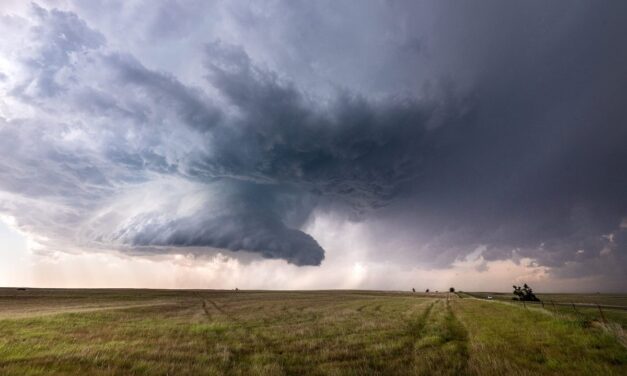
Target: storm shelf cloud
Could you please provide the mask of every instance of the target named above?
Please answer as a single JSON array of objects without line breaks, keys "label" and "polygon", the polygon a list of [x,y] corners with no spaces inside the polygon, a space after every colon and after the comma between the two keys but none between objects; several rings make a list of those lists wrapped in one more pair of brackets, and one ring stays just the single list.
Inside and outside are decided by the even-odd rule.
[{"label": "storm shelf cloud", "polygon": [[486,261],[530,259],[557,278],[600,276],[608,286],[624,281],[627,264],[627,55],[625,45],[627,6],[622,2],[575,1],[507,3],[492,1],[469,4],[449,2],[274,2],[270,3],[146,1],[100,3],[43,1],[0,8],[0,213],[12,217],[19,229],[34,235],[45,250],[86,252],[107,249],[134,255],[168,253],[206,255],[222,249],[247,258],[241,251],[302,266],[322,265],[326,249],[306,230],[317,217],[327,216],[368,228],[369,257],[375,261],[446,268],[480,250],[483,261],[477,272],[487,271]]}]

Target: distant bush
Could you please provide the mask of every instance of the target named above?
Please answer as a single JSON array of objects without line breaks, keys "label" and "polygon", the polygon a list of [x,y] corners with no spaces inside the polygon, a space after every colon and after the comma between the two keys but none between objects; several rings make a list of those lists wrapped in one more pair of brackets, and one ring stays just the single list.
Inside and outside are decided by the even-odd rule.
[{"label": "distant bush", "polygon": [[455,292],[455,288],[454,287],[450,287],[449,290],[449,292]]},{"label": "distant bush", "polygon": [[527,301],[539,301],[539,300],[535,295],[532,290],[532,288],[525,283],[522,287],[514,285],[513,286],[514,289],[513,294],[517,296],[513,298],[514,300]]}]

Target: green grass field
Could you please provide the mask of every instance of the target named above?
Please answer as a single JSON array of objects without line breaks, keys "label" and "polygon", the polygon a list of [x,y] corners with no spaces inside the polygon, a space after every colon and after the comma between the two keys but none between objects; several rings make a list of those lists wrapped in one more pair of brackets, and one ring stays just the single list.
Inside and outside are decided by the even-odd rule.
[{"label": "green grass field", "polygon": [[491,301],[453,296],[447,301],[445,294],[432,295],[366,291],[267,292],[256,291],[90,290],[0,289],[0,375],[94,374],[99,375],[128,374],[175,375],[184,374],[217,375],[360,375],[365,374],[396,375],[571,375],[627,375],[627,349],[621,342],[622,328],[615,325],[609,329],[600,323],[563,312],[555,313],[535,307],[526,309],[506,301]]},{"label": "green grass field", "polygon": [[[604,318],[607,324],[621,325],[621,332],[627,329],[627,295],[621,294],[536,294],[544,303],[543,307],[548,311],[557,315],[561,315],[579,320],[589,324],[595,321],[603,322]],[[493,299],[520,305],[523,303],[519,302],[512,302],[514,295],[510,293],[498,293],[476,292],[474,293],[460,293],[461,296],[476,297],[485,299],[490,295]],[[526,305],[532,307],[541,303],[531,303],[527,302]],[[594,306],[598,304],[603,307],[600,309]],[[570,304],[575,303],[575,308]],[[611,307],[623,307],[622,309]]]},{"label": "green grass field", "polygon": [[[539,293],[536,294],[538,298],[547,302],[553,301],[563,303],[573,303],[598,304],[611,306],[611,305],[627,307],[627,294],[602,294],[598,293],[592,294],[547,294]],[[511,293],[476,292],[471,294],[478,297],[484,297],[491,296],[496,299],[510,300],[515,296]]]}]

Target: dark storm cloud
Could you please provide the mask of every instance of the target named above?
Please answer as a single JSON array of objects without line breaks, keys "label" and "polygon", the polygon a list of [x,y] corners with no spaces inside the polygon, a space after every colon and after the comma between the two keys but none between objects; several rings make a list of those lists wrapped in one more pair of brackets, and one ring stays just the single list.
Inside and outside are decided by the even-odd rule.
[{"label": "dark storm cloud", "polygon": [[560,267],[566,264],[577,265],[579,275],[603,273],[601,265],[606,265],[606,272],[619,280],[624,278],[627,248],[607,237],[616,238],[625,231],[620,226],[627,212],[627,126],[627,110],[620,104],[626,100],[627,50],[621,48],[627,29],[622,19],[627,12],[624,4],[579,2],[565,13],[562,4],[508,4],[492,3],[469,7],[445,6],[444,10],[450,17],[451,28],[439,37],[444,46],[449,44],[449,56],[465,57],[446,63],[454,68],[452,74],[472,83],[471,96],[474,102],[469,122],[436,130],[433,140],[438,152],[425,157],[423,174],[406,192],[402,205],[386,213],[387,218],[405,231],[409,222],[416,233],[416,240],[427,245],[423,255],[436,265],[445,265],[479,245],[489,246],[483,255],[487,260],[513,258],[513,254],[535,258],[541,265]]},{"label": "dark storm cloud", "polygon": [[307,201],[297,197],[300,202],[289,202],[295,198],[293,192],[281,191],[275,187],[265,186],[223,179],[218,183],[212,184],[212,195],[219,197],[219,202],[206,205],[192,215],[173,219],[159,220],[160,213],[144,213],[134,217],[117,233],[113,233],[112,240],[135,246],[209,247],[234,251],[245,250],[258,253],[267,258],[284,259],[296,265],[319,265],[324,256],[324,251],[312,237],[302,232],[285,226],[284,221],[291,216],[298,216],[297,210],[312,210],[307,207]]},{"label": "dark storm cloud", "polygon": [[[203,76],[186,83],[175,75],[150,68],[135,55],[111,50],[102,36],[73,13],[35,9],[37,24],[28,31],[39,43],[20,60],[27,74],[16,82],[10,93],[42,112],[20,129],[15,120],[4,122],[2,151],[23,144],[0,167],[4,191],[59,203],[80,227],[82,242],[139,247],[207,247],[249,251],[301,265],[319,265],[325,253],[315,239],[300,230],[317,208],[371,225],[377,258],[445,267],[483,245],[485,260],[532,258],[561,277],[607,274],[620,280],[627,265],[625,240],[627,209],[627,109],[627,51],[624,47],[626,5],[618,2],[520,3],[485,2],[480,4],[391,2],[341,5],[289,2],[273,4],[264,10],[236,3],[216,12],[193,12],[179,4],[171,8],[190,19],[184,23],[157,6],[140,28],[150,41],[185,41],[198,35],[192,21],[198,16],[199,25],[209,24],[207,13],[229,18],[224,31],[196,40]],[[147,202],[132,210],[116,203],[141,186],[166,196],[158,205]],[[186,189],[174,184],[162,192],[161,179],[178,179]],[[66,141],[75,134],[88,141],[86,146]],[[201,191],[191,211],[185,199]],[[72,237],[69,229],[56,229],[56,237]],[[48,224],[29,219],[43,234]],[[254,57],[272,57],[268,67]]]},{"label": "dark storm cloud", "polygon": [[[258,252],[266,257],[283,258],[298,265],[319,264],[323,257],[323,250],[311,236],[283,225],[289,220],[297,227],[302,225],[315,206],[299,207],[300,215],[288,215],[285,209],[278,210],[286,198],[281,193],[287,186],[300,201],[309,196],[318,197],[336,204],[345,204],[354,218],[369,210],[386,205],[394,196],[400,184],[411,179],[420,162],[421,144],[427,132],[426,126],[440,107],[450,105],[448,99],[439,104],[417,102],[411,99],[390,99],[374,102],[343,92],[322,108],[288,82],[283,82],[272,72],[256,67],[245,52],[239,48],[212,42],[207,48],[208,80],[234,109],[235,114],[218,122],[209,118],[197,117],[185,123],[193,129],[200,130],[208,143],[207,152],[195,154],[181,164],[179,174],[211,186],[216,181],[228,180],[232,191],[219,193],[225,207],[217,211],[213,208],[203,209],[189,217],[163,222],[147,224],[155,213],[134,218],[127,227],[141,230],[115,238],[139,246],[205,246]],[[460,114],[451,110],[440,122],[458,120]],[[293,214],[297,205],[290,201],[287,209]],[[187,98],[181,95],[176,100]]]},{"label": "dark storm cloud", "polygon": [[[332,202],[344,202],[355,214],[389,203],[398,184],[411,178],[414,152],[435,109],[442,105],[401,98],[374,101],[349,93],[341,93],[322,106],[289,82],[280,80],[274,72],[256,66],[241,48],[217,42],[207,45],[206,62],[209,83],[221,96],[213,101],[199,89],[183,85],[174,77],[147,69],[131,56],[97,50],[101,46],[76,37],[62,59],[55,60],[55,71],[51,74],[33,68],[18,84],[17,97],[27,99],[53,118],[46,131],[34,120],[20,128],[15,121],[6,124],[7,141],[14,137],[13,147],[25,144],[14,141],[27,140],[28,147],[18,148],[5,165],[6,191],[32,198],[41,197],[60,202],[70,212],[88,209],[75,220],[86,222],[83,242],[130,246],[196,247],[203,246],[256,252],[265,257],[282,258],[299,265],[319,264],[325,253],[313,238],[299,230],[315,206],[316,197],[328,198]],[[212,196],[208,205],[206,196],[184,215],[175,215],[160,207],[127,214],[113,213],[108,209],[111,195],[123,195],[125,187],[150,182],[154,173],[187,180],[206,189]],[[54,28],[54,33],[36,34],[44,46],[62,34],[64,38],[95,33],[72,14],[35,8],[42,25],[31,30]],[[56,87],[63,87],[51,99],[47,90],[39,90],[42,75]],[[22,61],[46,60],[49,55],[45,46]],[[67,142],[73,131],[88,139],[88,145]],[[53,234],[41,223],[30,218],[30,224],[45,233]],[[47,137],[51,142],[49,150],[37,148]],[[225,101],[229,110],[219,110],[214,101]],[[32,162],[42,159],[45,163],[37,167]],[[81,60],[78,52],[87,56]],[[224,189],[225,180],[230,188]]]},{"label": "dark storm cloud", "polygon": [[[385,205],[395,194],[395,190],[402,182],[411,180],[419,171],[422,155],[429,147],[424,142],[427,138],[428,126],[436,115],[440,122],[460,121],[464,114],[447,98],[440,98],[440,103],[403,98],[391,98],[375,101],[345,92],[341,92],[322,105],[309,98],[289,82],[282,82],[275,73],[255,67],[245,52],[236,47],[215,43],[207,46],[208,79],[238,112],[234,121],[212,135],[217,138],[215,158],[205,162],[228,168],[235,174],[266,179],[271,182],[296,184],[325,196],[338,196],[345,200],[357,210]],[[445,118],[438,113],[444,109]]]}]

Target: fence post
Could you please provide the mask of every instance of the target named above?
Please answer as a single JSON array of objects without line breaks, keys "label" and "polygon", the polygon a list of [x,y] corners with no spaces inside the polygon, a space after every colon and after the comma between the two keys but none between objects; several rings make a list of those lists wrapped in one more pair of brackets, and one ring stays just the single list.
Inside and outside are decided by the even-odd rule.
[{"label": "fence post", "polygon": [[522,300],[522,305],[523,303],[524,308],[526,308],[526,305],[524,300]]},{"label": "fence post", "polygon": [[544,305],[543,301],[541,300],[540,300],[543,310],[545,308]]},{"label": "fence post", "polygon": [[607,323],[606,319],[600,305],[598,303],[597,306],[600,313],[604,324],[606,325]]},{"label": "fence post", "polygon": [[554,301],[551,300],[552,305],[554,309],[554,314],[558,315],[556,314],[558,314],[557,311]]}]

